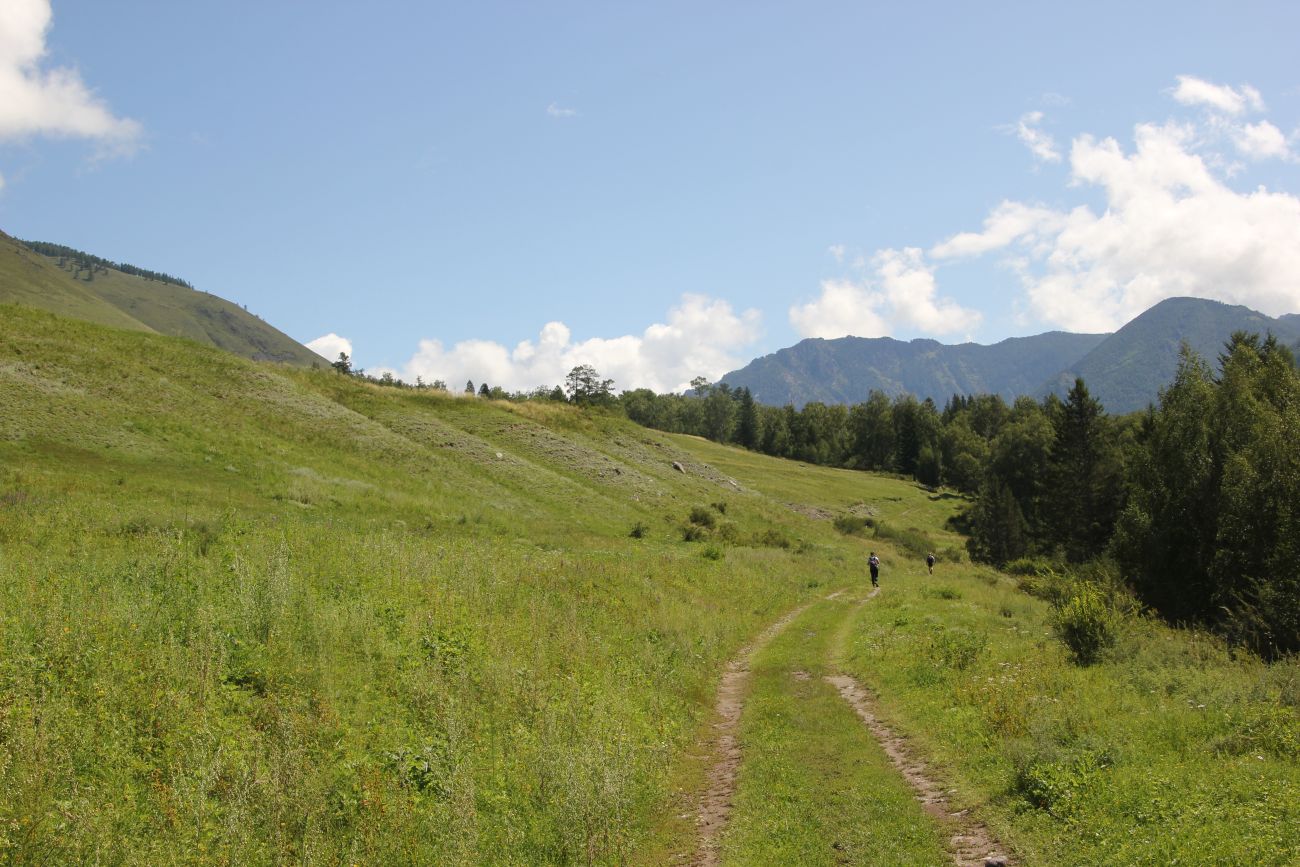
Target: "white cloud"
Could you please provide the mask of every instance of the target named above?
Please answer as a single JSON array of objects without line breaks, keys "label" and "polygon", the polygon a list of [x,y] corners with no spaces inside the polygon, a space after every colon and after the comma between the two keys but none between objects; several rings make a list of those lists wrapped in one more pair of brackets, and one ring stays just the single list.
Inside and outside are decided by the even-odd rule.
[{"label": "white cloud", "polygon": [[77,70],[63,67],[42,70],[41,61],[46,53],[45,38],[53,17],[49,0],[5,0],[0,5],[0,140],[17,139],[35,135],[82,137],[97,140],[105,156],[133,151],[142,133],[137,121],[115,117],[106,106],[82,81]]},{"label": "white cloud", "polygon": [[569,118],[577,116],[578,113],[575,109],[560,107],[557,103],[553,102],[547,106],[546,111],[547,115],[554,118]]},{"label": "white cloud", "polygon": [[1015,130],[1018,138],[1033,154],[1039,161],[1056,163],[1061,161],[1061,155],[1052,136],[1038,128],[1044,116],[1042,111],[1033,111],[1022,115],[1017,124]]},{"label": "white cloud", "polygon": [[714,380],[749,360],[735,353],[756,341],[760,331],[760,315],[755,309],[736,314],[728,302],[688,293],[668,314],[667,323],[652,324],[639,335],[589,339],[574,343],[569,327],[560,322],[546,323],[536,341],[524,340],[513,349],[489,340],[466,340],[447,347],[437,340],[424,340],[404,368],[403,378],[413,382],[418,375],[428,382],[440,378],[456,389],[466,380],[517,390],[561,384],[573,366],[591,364],[603,377],[614,379],[617,390],[647,387],[660,392],[684,390],[696,375]]},{"label": "white cloud", "polygon": [[980,313],[961,307],[950,299],[938,299],[933,265],[928,264],[922,251],[915,247],[900,250],[886,249],[877,252],[870,263],[873,273],[872,279],[866,281],[834,280],[822,281],[821,294],[816,300],[789,308],[789,320],[801,337],[839,338],[843,336],[874,337],[888,335],[896,325],[909,326],[928,334],[948,334],[970,330],[980,321]]},{"label": "white cloud", "polygon": [[842,264],[846,253],[845,245],[841,244],[833,244],[828,247],[827,251],[836,261],[838,263]]},{"label": "white cloud", "polygon": [[818,299],[803,305],[791,307],[789,311],[790,322],[801,337],[839,338],[844,336],[873,337],[883,336],[889,333],[888,323],[877,311],[885,299],[865,285],[845,280],[828,280],[821,283],[822,292]]},{"label": "white cloud", "polygon": [[1247,124],[1233,129],[1232,138],[1239,152],[1252,159],[1278,158],[1287,159],[1292,157],[1286,137],[1279,128],[1266,120],[1256,124]]},{"label": "white cloud", "polygon": [[[1142,123],[1135,127],[1131,150],[1112,137],[1075,136],[1070,149],[1068,191],[1088,186],[1101,191],[1105,205],[1099,209],[1084,204],[1054,208],[1030,202],[1003,201],[986,215],[980,231],[962,231],[936,244],[924,255],[915,248],[879,251],[871,261],[876,278],[862,285],[826,283],[818,301],[790,310],[791,320],[801,333],[834,336],[858,327],[866,333],[885,333],[887,324],[898,320],[937,334],[965,329],[978,315],[940,297],[934,269],[997,251],[1002,265],[1019,278],[1025,296],[1013,304],[1023,324],[1045,323],[1076,331],[1111,331],[1164,298],[1194,296],[1245,305],[1273,316],[1300,310],[1300,196],[1264,188],[1236,191],[1227,182],[1244,167],[1220,151],[1235,148],[1243,157],[1296,160],[1289,141],[1272,122],[1246,123],[1225,115],[1264,110],[1263,96],[1248,84],[1234,89],[1183,76],[1172,95],[1182,104],[1208,106],[1215,111],[1196,122]],[[1024,119],[1031,128],[1040,119],[1033,112]]]},{"label": "white cloud", "polygon": [[1062,212],[1006,201],[986,219],[984,233],[962,233],[937,246],[931,253],[958,259],[1032,240],[1009,264],[1020,274],[1032,312],[1040,319],[1075,331],[1110,331],[1164,298],[1188,295],[1247,305],[1272,315],[1300,310],[1300,197],[1264,189],[1238,193],[1216,177],[1204,158],[1192,150],[1198,140],[1196,128],[1169,122],[1163,125],[1141,124],[1135,129],[1135,149],[1127,154],[1116,140],[1079,136],[1072,144],[1070,159],[1072,183],[1101,187],[1107,203],[1101,214],[1084,205]]},{"label": "white cloud", "polygon": [[1239,115],[1248,111],[1264,111],[1264,104],[1260,91],[1249,85],[1243,85],[1238,89],[1225,85],[1216,85],[1195,77],[1186,75],[1179,75],[1173,93],[1174,100],[1186,105],[1202,105],[1230,115]]},{"label": "white cloud", "polygon": [[351,357],[354,352],[351,341],[332,332],[303,344],[305,346],[331,362],[336,361],[340,353],[344,353]]},{"label": "white cloud", "polygon": [[879,252],[872,261],[894,318],[929,334],[948,334],[970,330],[982,319],[978,312],[963,308],[950,299],[936,299],[937,289],[933,266],[926,263],[922,251],[916,247],[899,250],[886,249]]},{"label": "white cloud", "polygon": [[1040,242],[1048,235],[1063,227],[1064,216],[1047,208],[1010,201],[1004,201],[985,218],[983,232],[962,232],[933,247],[929,254],[936,259],[969,257],[1005,247],[1015,242],[1033,241]]},{"label": "white cloud", "polygon": [[4,174],[0,174],[0,192],[3,192],[5,185],[5,179],[3,175]]}]

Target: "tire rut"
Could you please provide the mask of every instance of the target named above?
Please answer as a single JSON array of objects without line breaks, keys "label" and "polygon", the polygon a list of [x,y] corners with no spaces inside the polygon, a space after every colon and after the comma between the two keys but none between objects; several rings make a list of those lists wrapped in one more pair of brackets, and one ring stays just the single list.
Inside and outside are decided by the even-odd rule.
[{"label": "tire rut", "polygon": [[[926,812],[940,822],[949,833],[948,850],[956,867],[1008,867],[1012,862],[1000,853],[1004,851],[988,828],[964,810],[955,811],[923,761],[914,755],[905,739],[876,717],[874,695],[850,675],[826,675],[825,680],[837,689],[842,697],[854,710],[881,746],[891,761],[915,793]],[[877,587],[863,600],[862,604],[879,594]]]},{"label": "tire rut", "polygon": [[[690,861],[691,867],[717,867],[720,863],[719,839],[732,811],[737,774],[742,758],[736,735],[753,656],[814,603],[809,602],[789,612],[771,624],[727,664],[717,694],[716,711],[719,721],[714,724],[715,734],[712,751],[716,759],[708,774],[708,787],[700,802],[697,814],[698,839],[696,849]],[[844,591],[837,591],[824,598],[831,600],[839,597]]]}]

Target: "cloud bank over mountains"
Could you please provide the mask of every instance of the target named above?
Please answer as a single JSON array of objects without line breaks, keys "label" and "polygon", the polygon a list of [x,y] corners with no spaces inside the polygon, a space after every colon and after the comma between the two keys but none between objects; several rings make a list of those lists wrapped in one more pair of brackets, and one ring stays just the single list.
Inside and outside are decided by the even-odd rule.
[{"label": "cloud bank over mountains", "polygon": [[[1248,160],[1296,161],[1295,139],[1258,115],[1267,109],[1262,94],[1250,85],[1222,85],[1182,75],[1168,93],[1177,104],[1198,111],[1199,117],[1136,124],[1129,147],[1112,137],[1074,135],[1066,154],[1042,128],[1045,113],[1033,110],[1005,129],[1025,144],[1038,168],[1063,162],[1065,193],[1080,198],[1101,191],[1104,208],[1082,203],[1067,209],[1007,198],[988,212],[979,228],[957,232],[926,247],[883,248],[863,256],[836,242],[826,252],[849,275],[823,281],[816,299],[788,307],[788,318],[799,337],[886,336],[903,329],[939,337],[968,334],[979,326],[984,314],[942,293],[942,270],[992,255],[1014,282],[1024,323],[1091,333],[1112,331],[1165,298],[1188,295],[1245,305],[1273,316],[1300,310],[1300,197],[1262,187],[1238,192],[1228,184]],[[660,391],[681,391],[697,376],[714,379],[750,360],[746,352],[761,336],[761,315],[756,309],[737,314],[727,301],[686,294],[663,323],[651,325],[642,334],[574,341],[570,329],[559,320],[545,324],[536,338],[511,347],[489,340],[466,340],[450,346],[426,339],[402,369],[388,371],[408,381],[441,379],[457,390],[467,379],[516,391],[560,383],[573,366],[589,363],[621,389],[647,387]],[[331,358],[352,345],[333,333],[308,344]]]},{"label": "cloud bank over mountains", "polygon": [[[618,390],[646,387],[661,392],[685,390],[693,378],[702,375],[712,379],[750,360],[742,351],[760,337],[761,317],[755,309],[737,313],[726,301],[688,293],[668,313],[667,322],[652,324],[640,334],[606,338],[596,337],[574,342],[570,328],[558,320],[544,324],[536,340],[523,340],[512,349],[492,340],[466,340],[448,347],[438,340],[422,340],[416,352],[400,370],[370,369],[369,374],[388,372],[408,382],[444,380],[452,391],[462,389],[467,380],[512,391],[562,384],[569,371],[581,364],[591,364],[603,377],[612,378]],[[318,353],[337,358],[337,346],[352,344],[332,333],[306,344]]]},{"label": "cloud bank over mountains", "polygon": [[[818,299],[789,308],[790,321],[801,337],[883,336],[904,325],[935,335],[961,334],[977,324],[981,314],[942,296],[935,270],[994,253],[1020,284],[1025,319],[1073,331],[1108,332],[1166,297],[1190,295],[1246,305],[1273,316],[1300,310],[1300,197],[1263,188],[1238,193],[1226,183],[1243,168],[1240,160],[1297,160],[1294,140],[1269,121],[1246,119],[1267,109],[1262,95],[1250,85],[1226,86],[1183,75],[1170,92],[1176,103],[1201,110],[1199,119],[1137,124],[1129,151],[1114,138],[1079,134],[1070,144],[1066,190],[1100,189],[1106,201],[1101,213],[1084,203],[1063,211],[1032,202],[1005,200],[988,213],[980,230],[959,232],[922,251],[916,248],[884,249],[867,258],[855,278],[825,281]],[[1045,116],[1038,111],[1026,114],[1011,129],[1040,164],[1061,158],[1054,141],[1039,128]]]}]

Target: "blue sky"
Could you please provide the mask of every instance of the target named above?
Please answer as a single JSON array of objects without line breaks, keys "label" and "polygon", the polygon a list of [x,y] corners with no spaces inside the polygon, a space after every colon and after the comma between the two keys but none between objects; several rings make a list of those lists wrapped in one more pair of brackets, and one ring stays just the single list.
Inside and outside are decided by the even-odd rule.
[{"label": "blue sky", "polygon": [[591,363],[622,387],[678,388],[698,374],[711,378],[807,336],[884,335],[987,342],[1052,329],[1107,331],[1164,297],[1194,293],[1277,313],[1300,311],[1300,5],[1288,3],[551,3],[117,2],[6,0],[0,7],[0,230],[175,274],[242,305],[332,358],[342,348],[368,370],[524,388],[558,382],[574,363]]}]

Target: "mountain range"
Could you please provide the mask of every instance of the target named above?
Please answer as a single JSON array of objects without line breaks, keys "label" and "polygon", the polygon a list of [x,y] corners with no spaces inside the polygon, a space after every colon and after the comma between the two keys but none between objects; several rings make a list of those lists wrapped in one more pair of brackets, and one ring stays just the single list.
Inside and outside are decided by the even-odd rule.
[{"label": "mountain range", "polygon": [[850,404],[865,401],[873,389],[892,396],[908,392],[941,404],[954,394],[994,393],[1010,401],[1021,394],[1041,398],[1050,393],[1065,394],[1078,376],[1084,379],[1090,391],[1112,414],[1144,409],[1174,377],[1182,342],[1212,362],[1234,331],[1272,333],[1289,346],[1300,348],[1300,313],[1272,318],[1248,308],[1209,300],[1185,297],[1166,299],[1110,334],[1078,334],[1056,331],[1028,337],[1010,338],[992,345],[974,344],[946,345],[930,339],[901,341],[890,338],[812,338],[758,359],[719,380],[734,388],[747,387],[759,403],[800,407],[811,402]]},{"label": "mountain range", "polygon": [[[1300,313],[1273,318],[1245,307],[1197,298],[1171,298],[1160,302],[1111,334],[1078,334],[1059,331],[1007,339],[992,345],[949,345],[930,339],[857,338],[809,339],[753,361],[719,380],[733,388],[748,387],[756,400],[769,405],[850,404],[865,401],[873,389],[892,395],[908,393],[942,403],[955,394],[993,393],[1005,397],[1063,395],[1079,376],[1108,410],[1116,414],[1142,409],[1173,379],[1182,343],[1213,362],[1233,331],[1271,333],[1300,353]],[[253,360],[269,360],[302,367],[320,366],[325,359],[235,303],[193,288],[178,278],[118,263],[55,244],[24,242],[0,232],[0,304],[19,303],[102,325],[192,339]]]},{"label": "mountain range", "polygon": [[0,304],[19,303],[102,325],[192,339],[253,360],[267,360],[305,367],[323,364],[325,360],[284,333],[230,301],[193,288],[175,277],[112,262],[83,252],[52,244],[26,243],[0,232]]}]

